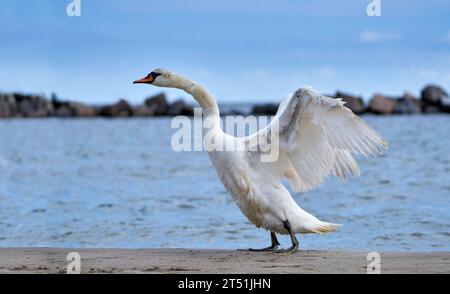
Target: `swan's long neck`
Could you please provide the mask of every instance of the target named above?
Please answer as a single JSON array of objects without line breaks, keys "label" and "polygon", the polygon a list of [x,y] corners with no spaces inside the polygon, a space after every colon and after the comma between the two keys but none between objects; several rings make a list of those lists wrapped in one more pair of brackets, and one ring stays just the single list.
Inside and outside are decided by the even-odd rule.
[{"label": "swan's long neck", "polygon": [[219,117],[219,109],[216,101],[214,97],[209,93],[201,86],[194,82],[184,77],[178,75],[173,78],[174,82],[174,87],[181,89],[193,96],[194,99],[199,103],[203,110],[204,115],[211,115]]}]

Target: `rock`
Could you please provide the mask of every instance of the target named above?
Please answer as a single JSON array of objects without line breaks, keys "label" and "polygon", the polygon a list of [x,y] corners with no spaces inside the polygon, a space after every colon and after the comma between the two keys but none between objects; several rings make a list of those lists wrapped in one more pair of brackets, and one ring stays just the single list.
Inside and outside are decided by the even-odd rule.
[{"label": "rock", "polygon": [[60,100],[55,93],[52,93],[51,96],[51,102],[55,110],[57,109],[62,105],[67,103],[65,102]]},{"label": "rock", "polygon": [[73,111],[70,107],[68,103],[60,103],[58,108],[56,108],[55,113],[54,113],[56,117],[60,117],[64,118],[71,117],[75,116]]},{"label": "rock", "polygon": [[17,110],[17,104],[15,99],[13,95],[9,94],[1,94],[0,92],[0,118],[6,118],[13,117],[18,115]]},{"label": "rock", "polygon": [[144,104],[151,109],[156,116],[167,115],[167,110],[168,112],[169,105],[166,98],[166,95],[163,93],[156,95],[145,100]]},{"label": "rock", "polygon": [[246,116],[246,113],[240,110],[236,109],[232,108],[234,109],[231,109],[227,111],[222,114],[224,116]]},{"label": "rock", "polygon": [[345,106],[349,108],[351,110],[356,114],[360,114],[364,112],[366,110],[364,104],[362,97],[358,96],[354,96],[350,94],[338,91],[337,91],[334,97],[337,98],[342,98],[342,100],[346,103]]},{"label": "rock", "polygon": [[190,116],[194,115],[194,108],[188,105],[182,100],[177,100],[177,101],[171,104],[170,105],[168,108],[167,114],[173,116],[181,115]]},{"label": "rock", "polygon": [[53,115],[54,109],[52,104],[45,98],[41,96],[33,95],[14,94],[14,97],[18,105],[18,111],[22,116],[27,117],[45,117]]},{"label": "rock", "polygon": [[397,108],[398,101],[395,99],[384,96],[380,94],[375,94],[372,98],[369,105],[369,109],[372,113],[379,114],[390,114],[394,113],[396,106]]},{"label": "rock", "polygon": [[99,110],[100,115],[107,117],[127,117],[132,115],[133,114],[133,110],[129,103],[126,100],[122,99],[116,103],[112,105],[108,106],[104,106],[100,108],[100,112]]},{"label": "rock", "polygon": [[421,92],[421,99],[425,105],[432,105],[436,106],[441,107],[445,101],[449,98],[448,94],[440,87],[436,85],[427,85]]},{"label": "rock", "polygon": [[74,116],[81,117],[92,117],[96,116],[97,112],[95,108],[91,106],[78,102],[70,102],[69,105],[69,107],[72,111]]},{"label": "rock", "polygon": [[154,113],[152,109],[145,105],[139,105],[133,109],[133,116],[142,117],[149,117],[154,116]]},{"label": "rock", "polygon": [[74,101],[63,101],[59,100],[56,94],[52,94],[51,102],[55,110],[55,116],[62,117],[69,117],[73,116],[80,117],[95,117],[98,113],[95,107],[87,105],[83,103]]},{"label": "rock", "polygon": [[446,96],[443,96],[441,99],[441,108],[440,106],[441,111],[445,112],[450,113],[450,97]]},{"label": "rock", "polygon": [[398,99],[397,100],[398,104],[396,106],[394,110],[395,113],[406,114],[414,114],[421,113],[422,111],[422,105],[421,101],[417,99],[414,95],[408,92],[406,92],[403,96]]},{"label": "rock", "polygon": [[434,113],[438,113],[440,112],[440,108],[436,106],[430,105],[427,105],[423,106],[423,110],[422,108],[423,113],[430,114]]},{"label": "rock", "polygon": [[279,105],[278,104],[270,103],[266,103],[268,104],[255,105],[252,110],[251,113],[251,114],[256,115],[275,115],[278,109]]}]

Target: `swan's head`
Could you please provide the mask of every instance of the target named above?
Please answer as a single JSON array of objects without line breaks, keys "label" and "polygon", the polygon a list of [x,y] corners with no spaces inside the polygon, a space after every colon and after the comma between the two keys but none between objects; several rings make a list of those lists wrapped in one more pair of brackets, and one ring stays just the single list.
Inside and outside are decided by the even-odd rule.
[{"label": "swan's head", "polygon": [[149,84],[160,87],[172,87],[177,81],[177,76],[173,73],[167,70],[158,68],[159,69],[156,69],[150,73],[145,77],[141,79],[134,81],[133,84]]}]

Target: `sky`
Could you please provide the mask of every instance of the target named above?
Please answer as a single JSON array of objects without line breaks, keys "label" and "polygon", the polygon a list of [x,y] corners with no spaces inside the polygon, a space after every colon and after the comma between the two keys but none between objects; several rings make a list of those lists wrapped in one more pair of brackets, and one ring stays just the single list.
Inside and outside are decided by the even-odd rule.
[{"label": "sky", "polygon": [[[132,85],[133,80],[143,77],[155,68],[166,68],[182,74],[202,84],[222,103],[275,102],[304,85],[312,86],[322,93],[333,93],[340,90],[369,97],[375,92],[399,96],[406,90],[418,94],[421,88],[428,83],[436,83],[450,91],[450,0],[381,0],[381,16],[367,16],[368,0],[307,0],[303,1],[283,0],[225,0],[81,0],[81,16],[69,17],[66,12],[69,0],[2,0],[0,4],[0,91],[8,92],[13,91],[50,94],[54,92],[64,99],[72,99],[90,103],[111,103],[122,97],[136,104],[163,89],[142,85]],[[170,100],[188,96],[178,90],[169,90]]]}]

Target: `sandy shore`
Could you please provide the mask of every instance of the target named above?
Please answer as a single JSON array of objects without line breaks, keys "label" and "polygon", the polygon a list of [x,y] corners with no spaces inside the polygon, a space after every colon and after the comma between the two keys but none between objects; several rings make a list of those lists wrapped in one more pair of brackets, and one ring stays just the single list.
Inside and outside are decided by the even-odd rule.
[{"label": "sandy shore", "polygon": [[[69,252],[79,252],[81,259],[81,273],[228,273],[235,273],[240,274],[255,273],[366,273],[366,268],[369,263],[366,259],[367,252],[302,251],[294,254],[281,253],[262,253],[242,251],[218,250],[155,249],[64,249],[42,248],[6,248],[0,250],[0,273],[65,273],[69,262],[65,260]],[[381,273],[450,273],[450,252],[424,253],[388,253],[381,253]]]}]

